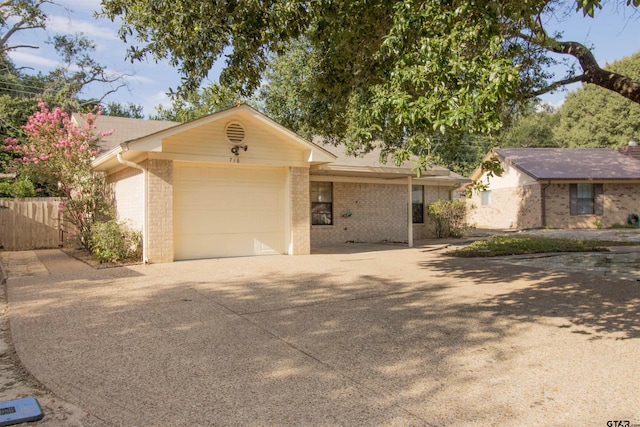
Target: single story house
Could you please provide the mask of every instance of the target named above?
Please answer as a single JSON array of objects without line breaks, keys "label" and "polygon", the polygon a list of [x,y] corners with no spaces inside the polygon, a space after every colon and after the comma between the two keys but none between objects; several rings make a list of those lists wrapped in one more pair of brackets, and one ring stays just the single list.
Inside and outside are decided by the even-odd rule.
[{"label": "single story house", "polygon": [[475,182],[479,181],[488,185],[487,191],[475,192],[468,202],[469,209],[468,214],[469,221],[479,227],[504,229],[509,228],[521,229],[546,227],[559,228],[583,228],[610,227],[616,224],[626,224],[629,215],[640,213],[640,161],[617,151],[601,148],[507,148],[492,150],[484,160],[497,156],[504,170],[503,176],[487,178],[487,173],[477,168],[470,178]]},{"label": "single story house", "polygon": [[399,167],[379,162],[379,155],[371,154],[358,158],[334,154],[335,147],[328,148],[306,140],[244,103],[183,124],[135,120],[134,138],[120,126],[125,119],[100,116],[96,123],[98,130],[115,129],[114,133],[101,142],[105,150],[93,163],[95,170],[105,172],[112,189],[118,216],[143,232],[144,257],[147,262],[169,262],[186,259],[277,254],[309,254],[312,246],[351,242],[402,242],[412,245],[414,240],[434,236],[434,230],[425,213],[426,206],[435,200],[451,198],[453,188],[470,181],[444,168],[433,166],[417,177],[410,162]]}]

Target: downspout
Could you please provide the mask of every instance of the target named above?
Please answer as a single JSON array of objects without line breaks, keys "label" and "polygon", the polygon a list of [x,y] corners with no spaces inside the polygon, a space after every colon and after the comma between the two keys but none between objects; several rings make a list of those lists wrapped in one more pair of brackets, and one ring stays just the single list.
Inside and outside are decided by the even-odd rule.
[{"label": "downspout", "polygon": [[[122,156],[122,152],[118,152],[116,157],[119,163],[125,166],[141,170],[143,173],[143,211],[142,215],[143,219],[143,243],[142,241],[143,249],[143,263],[148,264],[147,249],[148,230],[147,223],[147,170],[138,164],[130,161],[124,160]],[[128,150],[128,146],[123,146],[124,151]]]},{"label": "downspout", "polygon": [[408,247],[413,247],[413,226],[412,203],[412,176],[408,176],[407,197],[407,202],[408,212],[407,216],[408,230]]},{"label": "downspout", "polygon": [[541,188],[541,225],[543,228],[546,227],[546,190],[551,184],[550,180],[548,180],[546,185]]}]

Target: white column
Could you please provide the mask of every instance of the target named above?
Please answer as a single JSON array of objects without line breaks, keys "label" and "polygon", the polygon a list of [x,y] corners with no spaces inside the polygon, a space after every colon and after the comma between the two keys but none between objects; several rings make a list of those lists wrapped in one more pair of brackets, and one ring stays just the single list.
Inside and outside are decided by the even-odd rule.
[{"label": "white column", "polygon": [[407,215],[408,233],[408,239],[407,239],[409,247],[413,247],[413,235],[412,212],[412,178],[410,175],[408,178],[407,201],[407,205],[408,211]]},{"label": "white column", "polygon": [[285,244],[286,250],[288,255],[293,255],[294,251],[293,237],[292,228],[292,223],[293,219],[292,214],[292,197],[291,184],[292,174],[291,167],[285,167],[285,216],[286,220],[285,225]]}]

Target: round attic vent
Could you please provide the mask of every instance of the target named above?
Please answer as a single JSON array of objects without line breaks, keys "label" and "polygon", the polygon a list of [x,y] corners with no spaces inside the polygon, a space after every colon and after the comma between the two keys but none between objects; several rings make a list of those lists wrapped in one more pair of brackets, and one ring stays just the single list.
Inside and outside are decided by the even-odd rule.
[{"label": "round attic vent", "polygon": [[236,145],[240,144],[244,141],[245,137],[245,130],[243,126],[238,122],[229,122],[226,126],[225,130],[228,141]]}]

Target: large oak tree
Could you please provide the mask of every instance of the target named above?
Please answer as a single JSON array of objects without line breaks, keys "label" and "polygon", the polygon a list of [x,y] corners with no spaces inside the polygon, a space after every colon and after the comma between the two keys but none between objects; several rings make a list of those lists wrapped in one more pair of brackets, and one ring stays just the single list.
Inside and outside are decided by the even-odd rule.
[{"label": "large oak tree", "polygon": [[[640,83],[626,76],[601,70],[587,46],[546,33],[544,26],[545,17],[559,11],[594,15],[604,2],[600,0],[580,0],[569,2],[541,0],[430,0],[426,1],[336,0],[293,1],[285,0],[233,0],[222,2],[202,0],[102,0],[103,14],[112,19],[122,17],[121,37],[126,41],[135,42],[129,51],[133,61],[147,57],[166,58],[181,71],[183,77],[182,92],[194,92],[204,82],[217,59],[226,58],[226,66],[220,77],[221,84],[248,96],[260,86],[273,55],[282,56],[304,44],[306,51],[303,56],[306,72],[300,75],[302,106],[313,105],[317,109],[293,118],[297,120],[313,120],[309,128],[333,141],[344,142],[354,151],[371,148],[372,141],[401,160],[411,153],[428,156],[435,143],[449,143],[468,133],[489,133],[499,128],[508,107],[567,83],[581,81],[604,87],[640,103]],[[553,61],[551,53],[558,53],[576,58],[582,70],[551,82],[546,71]],[[636,11],[640,0],[621,0],[621,4]]]}]

